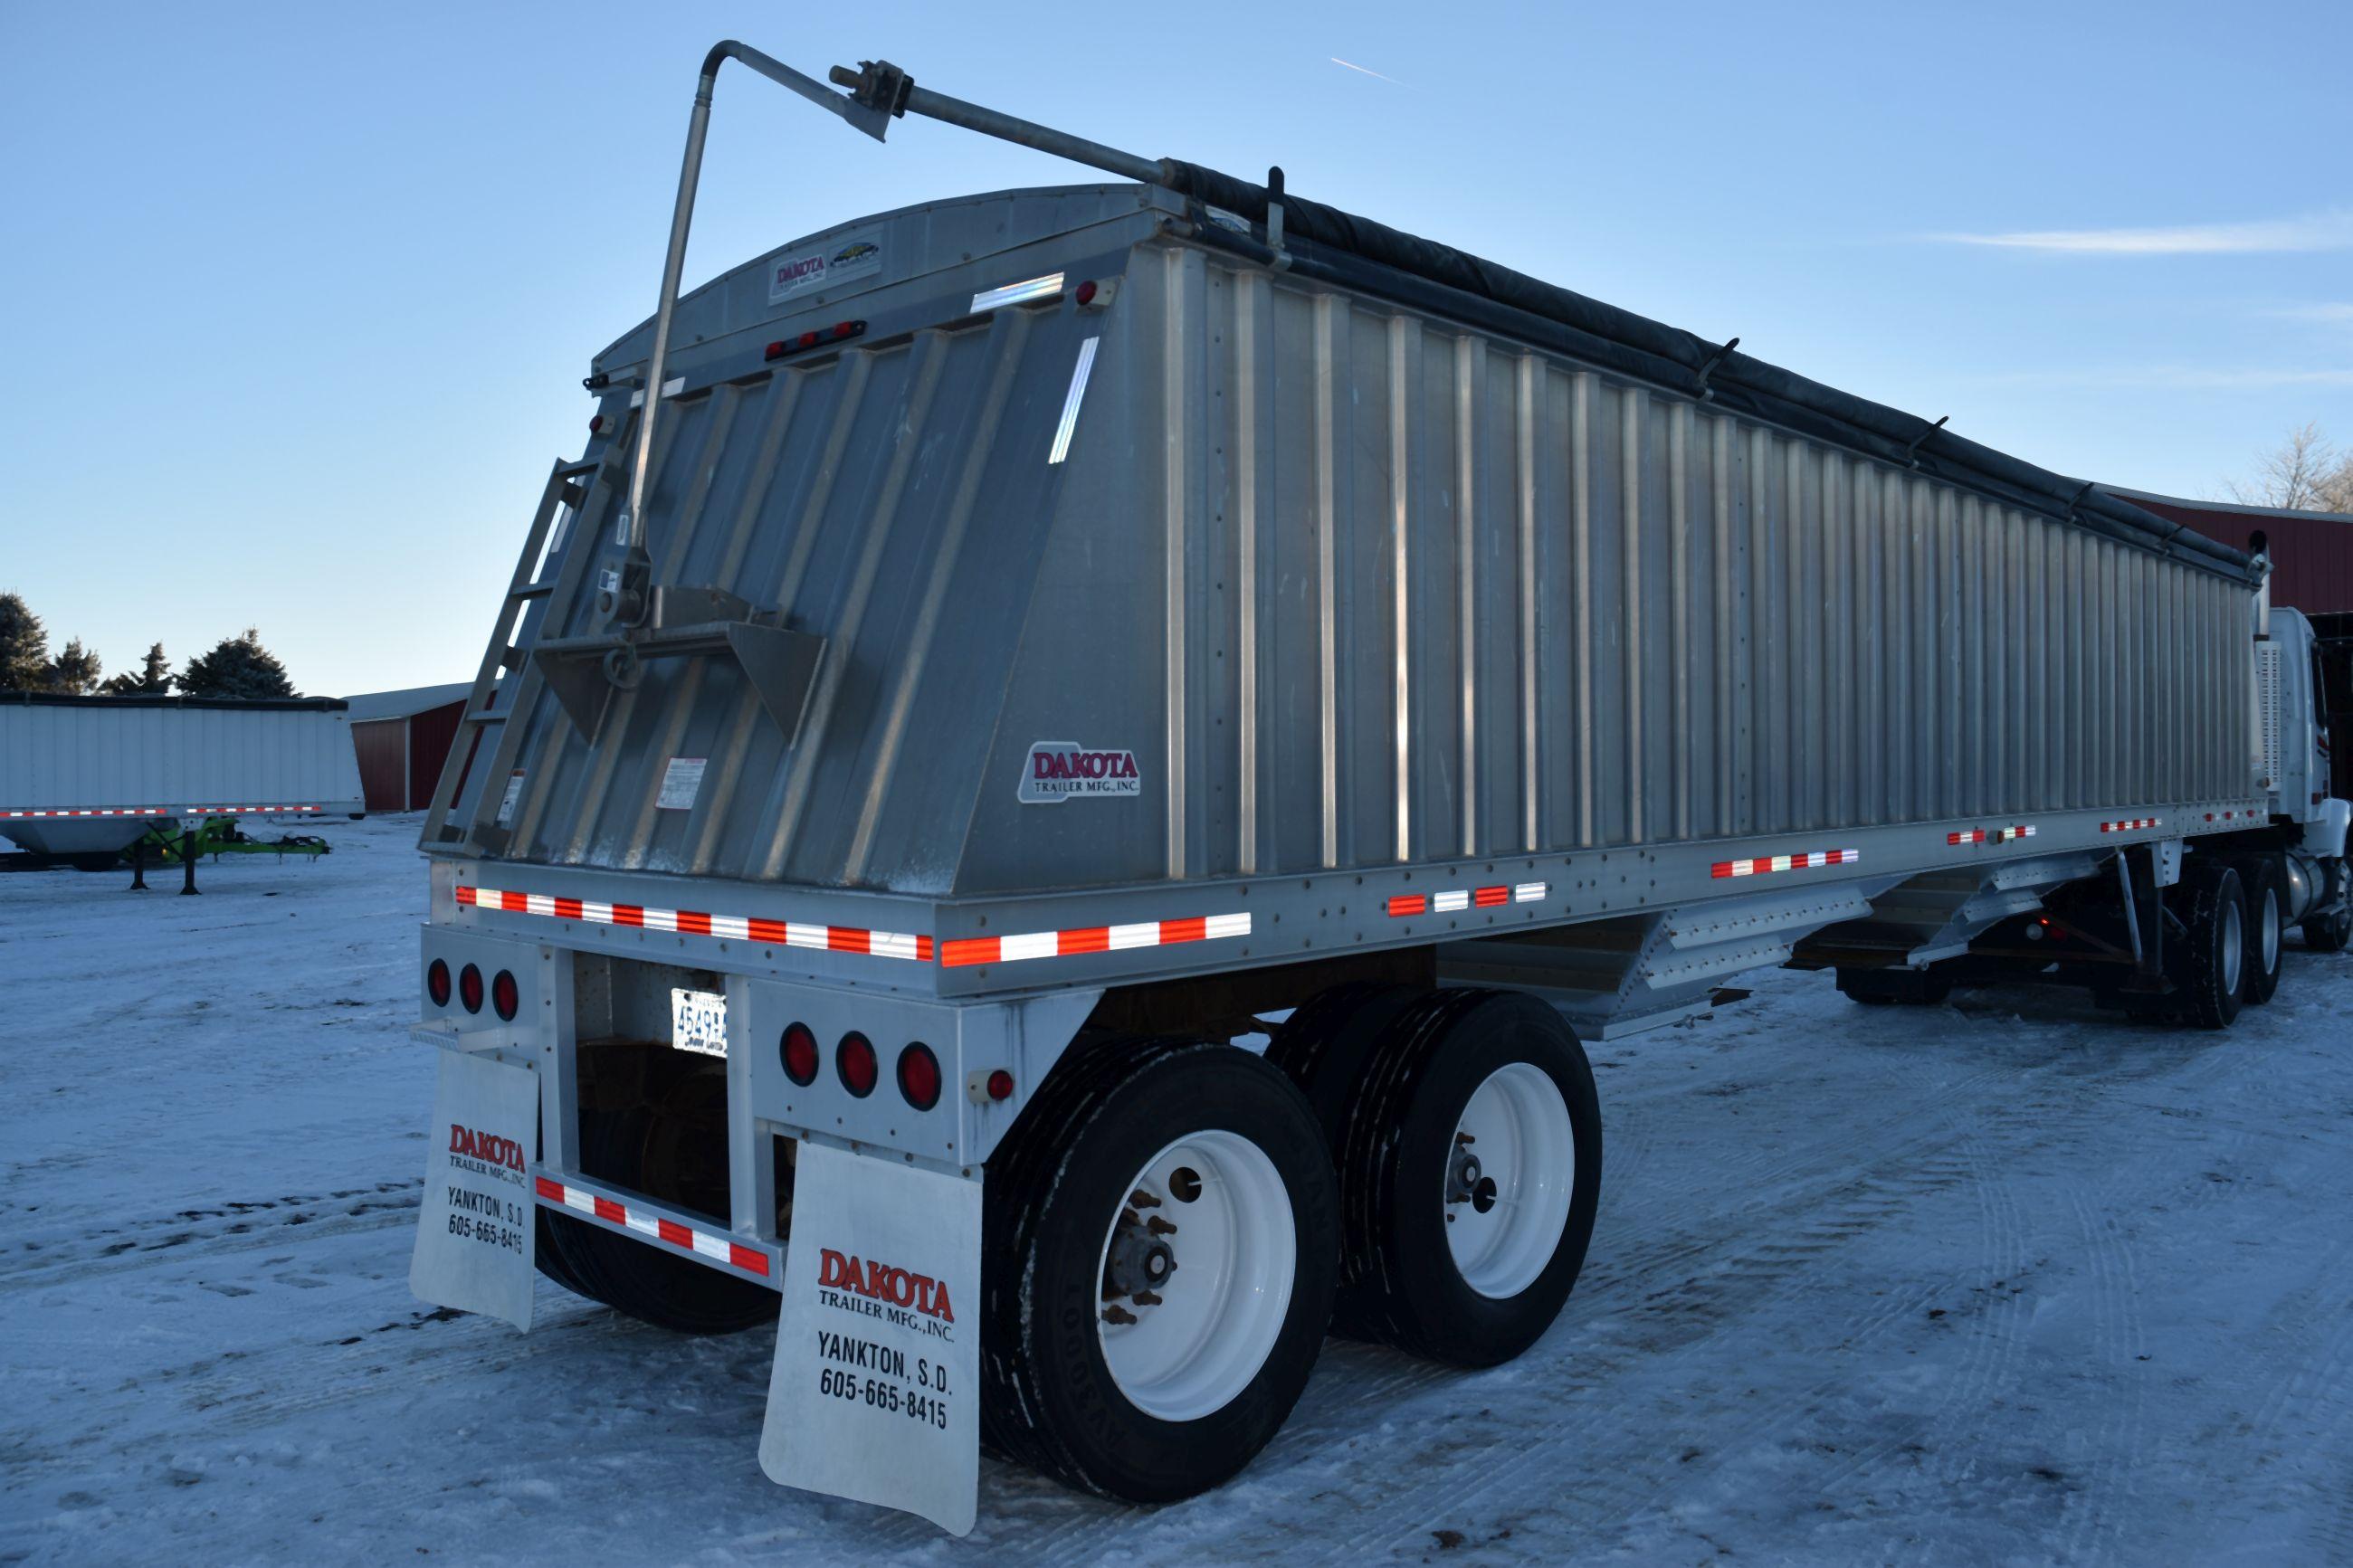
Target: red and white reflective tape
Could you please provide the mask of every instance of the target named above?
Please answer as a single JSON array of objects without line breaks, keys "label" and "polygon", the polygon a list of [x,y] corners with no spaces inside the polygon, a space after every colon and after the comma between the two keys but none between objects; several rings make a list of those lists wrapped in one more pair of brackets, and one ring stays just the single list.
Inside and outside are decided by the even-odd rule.
[{"label": "red and white reflective tape", "polygon": [[1443,913],[1515,903],[1539,902],[1548,895],[1549,884],[1539,881],[1505,886],[1488,886],[1467,889],[1449,889],[1428,895],[1418,894],[1392,896],[1388,901],[1387,911],[1391,918],[1405,918],[1434,912]]},{"label": "red and white reflective tape", "polygon": [[924,935],[877,931],[861,929],[595,901],[460,885],[453,889],[456,903],[480,909],[613,926],[671,931],[773,945],[925,962],[934,956],[934,938]]},{"label": "red and white reflective tape", "polygon": [[622,1226],[647,1237],[659,1240],[764,1279],[770,1278],[770,1259],[765,1253],[645,1212],[543,1177],[535,1177],[536,1196],[552,1205],[561,1205]]},{"label": "red and white reflective tape", "polygon": [[270,815],[315,813],[324,810],[322,806],[315,805],[206,805],[183,807],[182,815],[216,816],[221,815]]},{"label": "red and white reflective tape", "polygon": [[1715,879],[1736,878],[1859,862],[1860,849],[1843,849],[1813,851],[1714,863],[1710,875]]},{"label": "red and white reflective tape", "polygon": [[1250,935],[1251,914],[1238,913],[982,938],[949,939],[941,944],[941,964],[952,967],[1153,947]]},{"label": "red and white reflective tape", "polygon": [[2257,813],[2252,810],[2242,812],[2226,810],[2219,814],[2210,812],[2205,815],[2205,820],[2209,822],[2236,820],[2242,818],[2252,820],[2256,817]]},{"label": "red and white reflective tape", "polygon": [[2019,825],[1997,828],[1980,828],[1947,833],[1947,843],[1951,846],[2009,842],[2036,835],[2036,826],[2030,825]]},{"label": "red and white reflective tape", "polygon": [[142,807],[138,808],[69,808],[49,809],[13,809],[0,810],[0,818],[142,817],[171,815],[165,807]]},{"label": "red and white reflective tape", "polygon": [[2143,817],[2100,823],[2101,833],[2126,832],[2158,827],[2161,824],[2161,819],[2155,817]]}]

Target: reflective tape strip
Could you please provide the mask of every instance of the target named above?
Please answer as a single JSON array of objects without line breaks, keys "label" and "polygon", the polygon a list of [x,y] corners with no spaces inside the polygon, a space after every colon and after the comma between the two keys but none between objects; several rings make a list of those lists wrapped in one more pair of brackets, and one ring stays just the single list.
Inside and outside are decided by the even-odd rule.
[{"label": "reflective tape strip", "polygon": [[0,818],[135,817],[142,816],[159,816],[172,815],[165,807],[142,807],[138,808],[56,808],[0,810]]},{"label": "reflective tape strip", "polygon": [[2207,822],[2237,820],[2242,818],[2253,821],[2258,814],[2252,810],[2242,812],[2227,810],[2218,814],[2210,812],[2204,815]]},{"label": "reflective tape strip", "polygon": [[942,966],[955,967],[1162,946],[1250,935],[1252,918],[1247,911],[1213,916],[1027,933],[988,938],[951,939],[939,945]]},{"label": "reflective tape strip", "polygon": [[2019,825],[1997,828],[1979,828],[1947,833],[1947,843],[1950,846],[2008,842],[2036,836],[2036,826],[2030,825]]},{"label": "reflective tape strip", "polygon": [[316,805],[194,805],[182,808],[182,815],[281,815],[322,812],[325,807]]},{"label": "reflective tape strip", "polygon": [[2161,825],[2161,819],[2153,816],[2109,822],[2103,822],[2100,826],[2100,831],[2105,834],[2109,833],[2134,831],[2157,827]]},{"label": "reflective tape strip", "polygon": [[623,1227],[635,1234],[693,1252],[764,1279],[771,1275],[769,1256],[762,1250],[738,1245],[724,1237],[707,1233],[543,1177],[534,1177],[535,1192],[540,1202],[566,1207]]},{"label": "reflective tape strip", "polygon": [[1810,851],[1715,863],[1711,868],[1711,876],[1715,879],[1736,878],[1859,862],[1859,849],[1844,849]]},{"label": "reflective tape strip", "polygon": [[479,909],[621,927],[631,927],[813,950],[852,952],[906,961],[929,962],[934,954],[934,939],[929,936],[642,907],[459,885],[453,890],[456,903]]},{"label": "reflective tape strip", "polygon": [[1432,912],[1446,913],[1461,911],[1472,908],[1490,908],[1515,902],[1524,903],[1541,901],[1548,893],[1550,884],[1539,881],[1507,886],[1502,885],[1441,890],[1432,894],[1395,895],[1387,900],[1387,913],[1393,918],[1407,918]]}]

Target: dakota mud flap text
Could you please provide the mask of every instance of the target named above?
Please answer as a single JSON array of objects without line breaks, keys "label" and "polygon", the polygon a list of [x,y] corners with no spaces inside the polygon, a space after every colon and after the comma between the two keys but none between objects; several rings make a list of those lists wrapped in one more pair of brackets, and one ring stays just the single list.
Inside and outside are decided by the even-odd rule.
[{"label": "dakota mud flap text", "polygon": [[804,1143],[799,1148],[776,1358],[759,1455],[764,1472],[779,1483],[915,1512],[961,1537],[974,1527],[976,1491],[981,1184]]},{"label": "dakota mud flap text", "polygon": [[534,1282],[535,1208],[529,1166],[535,1132],[540,1087],[535,1073],[487,1058],[443,1049],[429,1141],[428,1164],[410,1277],[412,1292],[430,1303],[501,1318],[526,1331],[532,1325]]}]

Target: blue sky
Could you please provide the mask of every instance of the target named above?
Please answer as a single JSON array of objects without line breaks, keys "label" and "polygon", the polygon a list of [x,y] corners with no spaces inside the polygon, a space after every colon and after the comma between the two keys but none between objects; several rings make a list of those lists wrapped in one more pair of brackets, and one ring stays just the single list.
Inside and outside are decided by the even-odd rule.
[{"label": "blue sky", "polygon": [[[581,445],[586,356],[650,310],[695,66],[711,40],[735,35],[810,71],[881,55],[934,86],[1149,155],[1180,155],[1248,175],[1282,163],[1294,190],[1455,244],[1921,415],[2063,472],[2171,493],[2211,494],[2307,419],[2353,442],[2353,6],[1755,6],[1100,5],[76,7],[0,2],[0,286],[13,363],[0,381],[0,584],[121,669],[159,637],[177,659],[255,623],[305,690],[335,694],[470,677],[549,460]],[[761,84],[723,79],[689,281],[837,220],[939,195],[1086,176],[1043,156],[910,121],[879,148]]]}]

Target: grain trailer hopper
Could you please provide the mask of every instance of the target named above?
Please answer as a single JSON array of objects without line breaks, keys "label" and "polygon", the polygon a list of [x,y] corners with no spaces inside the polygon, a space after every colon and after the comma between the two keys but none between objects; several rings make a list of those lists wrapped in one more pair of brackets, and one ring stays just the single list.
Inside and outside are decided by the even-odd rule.
[{"label": "grain trailer hopper", "polygon": [[[2342,895],[2343,805],[2310,798],[2311,727],[2265,684],[2260,561],[1938,427],[1438,244],[1191,164],[1142,159],[927,90],[888,64],[833,71],[839,93],[738,44],[705,61],[657,314],[594,357],[589,444],[551,471],[468,710],[488,765],[444,776],[422,837],[432,885],[417,981],[443,1076],[414,1282],[429,1299],[530,1321],[530,1271],[682,1331],[780,1322],[762,1463],[776,1479],[971,1523],[977,1441],[1087,1489],[1142,1501],[1190,1496],[1235,1474],[1282,1424],[1329,1326],[1466,1366],[1518,1354],[1562,1309],[1591,1235],[1600,1170],[1599,1110],[1579,1041],[1688,1016],[1731,974],[1798,956],[1873,1000],[1923,1000],[1983,946],[2013,973],[2087,984],[2123,1005],[2221,1026],[2250,997],[2256,926],[2294,917],[2287,861],[2300,856],[2308,912]],[[1114,182],[950,199],[839,224],[678,292],[713,79],[731,58],[879,139],[894,115],[920,113],[1080,161]],[[1289,1010],[1262,1055],[1228,1045]]]}]

